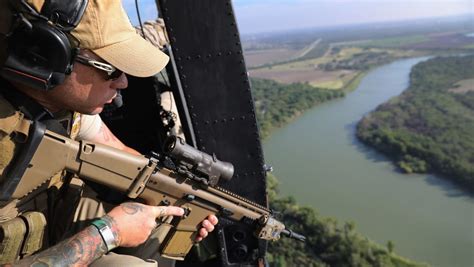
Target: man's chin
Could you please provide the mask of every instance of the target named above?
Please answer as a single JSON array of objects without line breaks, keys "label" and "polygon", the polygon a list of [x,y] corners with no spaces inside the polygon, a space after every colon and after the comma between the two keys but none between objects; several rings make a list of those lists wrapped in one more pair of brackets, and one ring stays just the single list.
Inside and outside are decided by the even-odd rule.
[{"label": "man's chin", "polygon": [[101,107],[97,107],[93,109],[84,111],[78,111],[82,114],[91,115],[95,115],[100,114],[103,110],[104,109],[102,105]]}]

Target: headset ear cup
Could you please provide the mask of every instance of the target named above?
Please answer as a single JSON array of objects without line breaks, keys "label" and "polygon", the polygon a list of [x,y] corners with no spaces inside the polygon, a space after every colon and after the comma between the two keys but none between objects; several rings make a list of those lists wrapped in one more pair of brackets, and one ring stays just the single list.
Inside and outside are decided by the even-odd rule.
[{"label": "headset ear cup", "polygon": [[71,69],[72,59],[72,48],[69,40],[65,33],[45,21],[33,21],[31,30],[25,27],[16,29],[12,35],[8,39],[8,56],[1,74],[7,79],[16,81],[41,90],[49,90],[62,83],[65,79],[65,75],[69,73]]}]

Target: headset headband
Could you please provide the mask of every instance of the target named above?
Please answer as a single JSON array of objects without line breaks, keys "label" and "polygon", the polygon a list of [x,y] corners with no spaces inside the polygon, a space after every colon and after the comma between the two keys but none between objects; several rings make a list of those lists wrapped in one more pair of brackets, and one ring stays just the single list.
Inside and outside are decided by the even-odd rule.
[{"label": "headset headband", "polygon": [[48,20],[63,31],[68,32],[74,29],[79,23],[84,13],[88,3],[88,0],[45,0],[40,12],[39,14],[34,8],[24,0],[10,0],[10,4],[14,7],[17,7],[17,12],[25,13],[30,15],[39,19]]}]

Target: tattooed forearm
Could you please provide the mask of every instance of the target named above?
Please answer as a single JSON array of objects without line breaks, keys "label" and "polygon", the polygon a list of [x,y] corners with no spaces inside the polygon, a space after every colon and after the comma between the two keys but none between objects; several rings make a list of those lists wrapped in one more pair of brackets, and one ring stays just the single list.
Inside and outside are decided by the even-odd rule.
[{"label": "tattooed forearm", "polygon": [[61,242],[54,246],[46,250],[32,256],[26,258],[13,265],[26,266],[86,266],[106,253],[107,249],[99,232],[94,226],[89,226],[74,236]]},{"label": "tattooed forearm", "polygon": [[139,212],[142,212],[143,210],[143,206],[139,204],[135,203],[128,202],[120,205],[125,213],[130,214],[128,215],[133,215]]}]

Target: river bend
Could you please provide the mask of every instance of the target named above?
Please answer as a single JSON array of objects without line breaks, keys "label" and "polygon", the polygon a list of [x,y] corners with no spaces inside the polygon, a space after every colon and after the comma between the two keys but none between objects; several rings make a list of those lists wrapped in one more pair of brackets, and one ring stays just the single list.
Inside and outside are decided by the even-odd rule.
[{"label": "river bend", "polygon": [[399,173],[388,159],[362,144],[355,138],[355,125],[364,115],[392,97],[400,94],[409,84],[409,72],[415,64],[428,58],[414,58],[401,60],[376,68],[365,77],[357,89],[344,98],[317,106],[286,127],[274,132],[264,144],[266,162],[274,167],[274,173],[281,182],[280,188],[283,194],[292,195],[302,204],[314,207],[321,215],[335,217],[341,222],[354,220],[357,229],[365,235],[381,244],[386,244],[390,239],[395,245],[395,252],[412,259],[429,263],[433,266],[450,267],[474,267],[474,199],[465,194],[450,183],[433,175],[406,175]]}]

